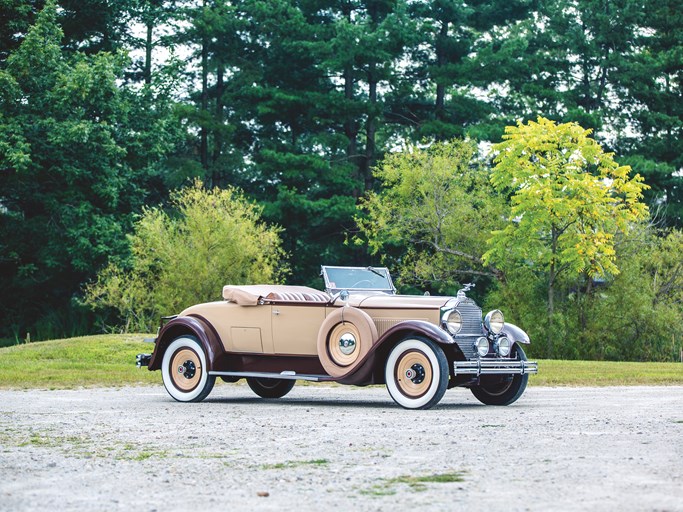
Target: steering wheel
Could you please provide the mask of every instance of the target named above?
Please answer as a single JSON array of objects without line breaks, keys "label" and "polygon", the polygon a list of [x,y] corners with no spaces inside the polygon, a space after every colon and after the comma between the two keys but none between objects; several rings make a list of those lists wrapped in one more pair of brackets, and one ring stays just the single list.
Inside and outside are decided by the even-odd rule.
[{"label": "steering wheel", "polygon": [[351,288],[355,288],[360,286],[362,284],[366,283],[372,287],[373,283],[369,280],[365,279],[357,282],[352,285]]}]

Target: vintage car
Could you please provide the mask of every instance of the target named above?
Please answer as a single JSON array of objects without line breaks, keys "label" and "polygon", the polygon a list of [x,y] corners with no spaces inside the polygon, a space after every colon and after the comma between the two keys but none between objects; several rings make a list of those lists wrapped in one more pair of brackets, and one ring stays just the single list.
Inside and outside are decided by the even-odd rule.
[{"label": "vintage car", "polygon": [[202,401],[210,392],[217,377],[231,383],[243,378],[256,394],[265,398],[280,398],[291,390],[296,380],[331,381],[354,385],[385,384],[394,401],[407,409],[427,409],[438,403],[448,388],[468,387],[479,401],[492,405],[509,405],[524,393],[530,373],[537,373],[537,363],[527,361],[522,345],[530,343],[527,333],[506,321],[498,309],[484,315],[475,302],[465,295],[472,285],[467,285],[453,297],[398,295],[387,268],[322,266],[326,292],[307,287],[275,285],[224,286],[222,301],[193,305],[176,316],[163,318],[152,354],[138,354],[138,365],[161,371],[164,385],[171,397],[182,402]]}]

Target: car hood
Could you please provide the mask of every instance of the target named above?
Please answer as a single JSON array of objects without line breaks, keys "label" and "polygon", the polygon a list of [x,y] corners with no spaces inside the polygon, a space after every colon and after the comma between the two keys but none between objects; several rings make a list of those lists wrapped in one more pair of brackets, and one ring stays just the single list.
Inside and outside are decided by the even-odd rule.
[{"label": "car hood", "polygon": [[[381,293],[371,293],[367,294],[359,293],[354,293],[349,296],[348,302],[350,306],[361,308],[388,308],[411,309],[438,309],[446,305],[447,302],[453,299],[452,297],[411,295],[389,295]],[[337,299],[334,305],[339,305],[341,301]]]}]

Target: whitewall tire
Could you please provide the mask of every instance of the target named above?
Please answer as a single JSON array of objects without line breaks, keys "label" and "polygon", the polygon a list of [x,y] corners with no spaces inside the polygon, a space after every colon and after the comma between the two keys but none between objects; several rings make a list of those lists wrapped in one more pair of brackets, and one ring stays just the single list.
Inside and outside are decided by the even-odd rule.
[{"label": "whitewall tire", "polygon": [[182,402],[197,402],[203,400],[211,391],[215,382],[215,376],[208,376],[205,352],[197,340],[189,336],[182,336],[172,341],[165,351],[162,363],[162,379],[167,392],[176,400]]},{"label": "whitewall tire", "polygon": [[394,401],[406,409],[427,409],[432,407],[440,401],[447,388],[449,377],[449,372],[447,359],[442,349],[430,339],[416,337],[403,340],[391,350],[385,366],[385,379],[387,388]]}]

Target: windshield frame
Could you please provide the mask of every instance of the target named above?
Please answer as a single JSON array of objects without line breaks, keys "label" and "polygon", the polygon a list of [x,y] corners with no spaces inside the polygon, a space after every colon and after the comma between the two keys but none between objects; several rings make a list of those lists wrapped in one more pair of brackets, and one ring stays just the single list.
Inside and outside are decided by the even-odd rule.
[{"label": "windshield frame", "polygon": [[[396,295],[396,289],[391,278],[390,272],[387,267],[373,267],[329,266],[323,265],[321,268],[321,275],[323,276],[325,284],[325,291],[330,294],[335,294],[345,290],[352,292],[379,292],[392,295]],[[338,270],[340,269],[351,271],[366,272],[368,277],[374,275],[386,280],[387,287],[373,287],[369,288],[363,287],[349,287],[339,286],[340,283],[331,280],[329,270]],[[361,274],[356,282],[351,284],[356,284],[362,280],[363,275]],[[381,277],[376,275],[381,273]]]}]

